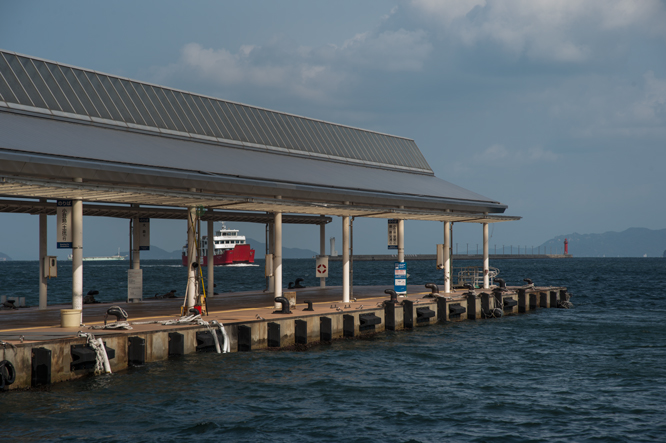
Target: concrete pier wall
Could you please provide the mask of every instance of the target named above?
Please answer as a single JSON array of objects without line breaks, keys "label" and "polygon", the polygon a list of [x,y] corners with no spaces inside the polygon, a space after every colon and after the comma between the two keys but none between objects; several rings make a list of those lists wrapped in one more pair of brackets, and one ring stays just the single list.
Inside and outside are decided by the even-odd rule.
[{"label": "concrete pier wall", "polygon": [[[223,326],[228,337],[231,352],[265,349],[269,347],[289,348],[298,345],[312,345],[322,341],[323,333],[329,332],[332,340],[362,336],[390,330],[396,331],[430,325],[440,322],[456,322],[488,318],[488,314],[501,306],[494,294],[478,292],[474,295],[460,294],[448,297],[405,299],[402,304],[388,305],[382,303],[370,302],[374,306],[353,308],[351,305],[326,309],[319,307],[313,312],[294,310],[292,314],[280,315],[248,321],[227,322]],[[88,339],[70,336],[46,341],[23,342],[3,347],[3,360],[11,361],[16,371],[16,379],[9,389],[22,389],[84,377],[94,372],[91,368],[78,369],[73,367],[73,347],[86,345]],[[130,358],[137,358],[146,363],[170,359],[170,337],[173,333],[182,334],[183,345],[182,354],[191,354],[197,352],[197,334],[217,329],[199,325],[182,325],[166,327],[159,325],[143,326],[145,330],[84,330],[95,334],[104,341],[112,372],[125,371],[132,363]],[[569,295],[564,288],[539,288],[531,290],[520,289],[503,293],[498,297],[504,301],[513,300],[517,306],[504,308],[503,315],[525,313],[536,309],[558,307],[562,301],[568,301]],[[271,330],[280,332],[269,344]],[[300,335],[297,342],[297,325],[307,333]],[[243,337],[249,330],[249,342],[244,344]],[[131,343],[136,343],[137,348],[130,354]],[[366,323],[362,328],[360,318],[362,314]],[[368,325],[368,319],[378,324]],[[327,328],[330,320],[330,331],[321,331]],[[50,375],[46,376],[47,368]]]}]

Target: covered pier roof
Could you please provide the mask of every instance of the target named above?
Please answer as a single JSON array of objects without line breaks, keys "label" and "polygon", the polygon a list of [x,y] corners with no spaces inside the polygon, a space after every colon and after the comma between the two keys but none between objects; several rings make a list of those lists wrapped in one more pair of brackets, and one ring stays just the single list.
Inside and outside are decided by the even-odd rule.
[{"label": "covered pier roof", "polygon": [[[88,202],[185,207],[193,204],[238,211],[284,212],[408,219],[493,222],[518,219],[501,215],[507,207],[499,202],[437,178],[413,140],[259,108],[113,76],[0,50],[0,195],[12,197],[54,198],[79,198]],[[83,183],[71,181],[82,177]]]}]

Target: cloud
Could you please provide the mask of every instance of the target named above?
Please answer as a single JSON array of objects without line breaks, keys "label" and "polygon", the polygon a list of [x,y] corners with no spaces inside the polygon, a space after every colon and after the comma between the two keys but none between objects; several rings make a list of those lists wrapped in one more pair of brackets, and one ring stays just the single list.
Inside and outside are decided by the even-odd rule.
[{"label": "cloud", "polygon": [[609,42],[608,36],[630,28],[653,35],[666,36],[666,8],[663,2],[656,0],[635,1],[631,0],[497,0],[489,2],[485,0],[411,0],[410,5],[423,21],[434,27],[444,39],[454,40],[468,48],[488,44],[495,45],[518,61],[522,56],[533,61],[557,63],[581,63],[591,59],[600,51],[605,52],[609,44],[616,46],[624,45],[622,38]]},{"label": "cloud", "polygon": [[224,48],[204,48],[200,43],[189,43],[183,47],[178,61],[165,67],[157,67],[152,70],[155,81],[168,83],[186,78],[194,78],[220,86],[256,87],[284,91],[291,95],[311,101],[335,100],[342,87],[353,85],[363,72],[387,73],[414,72],[422,70],[432,48],[423,30],[410,31],[399,29],[360,33],[346,40],[340,47],[332,44],[314,48],[299,46],[291,46],[286,42],[276,39],[263,45],[244,45],[235,51]]}]

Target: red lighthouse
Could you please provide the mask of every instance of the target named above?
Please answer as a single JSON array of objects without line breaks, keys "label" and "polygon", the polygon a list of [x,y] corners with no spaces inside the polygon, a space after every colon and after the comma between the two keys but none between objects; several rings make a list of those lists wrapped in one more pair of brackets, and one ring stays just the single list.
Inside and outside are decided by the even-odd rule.
[{"label": "red lighthouse", "polygon": [[564,254],[567,255],[568,255],[568,239],[565,238],[564,243]]}]

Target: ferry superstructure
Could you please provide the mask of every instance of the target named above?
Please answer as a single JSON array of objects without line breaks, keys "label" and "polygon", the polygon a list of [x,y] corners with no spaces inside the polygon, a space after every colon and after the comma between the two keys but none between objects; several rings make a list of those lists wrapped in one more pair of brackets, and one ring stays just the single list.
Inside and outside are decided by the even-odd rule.
[{"label": "ferry superstructure", "polygon": [[[214,243],[214,266],[227,265],[241,263],[254,263],[254,258],[255,252],[246,241],[246,237],[239,234],[239,230],[226,228],[226,224],[222,223],[221,229],[215,231],[213,239]],[[202,266],[207,266],[208,244],[208,236],[203,236],[201,240],[200,250],[199,254]],[[183,266],[187,266],[188,262],[187,252],[188,245],[183,246],[182,261]]]}]

